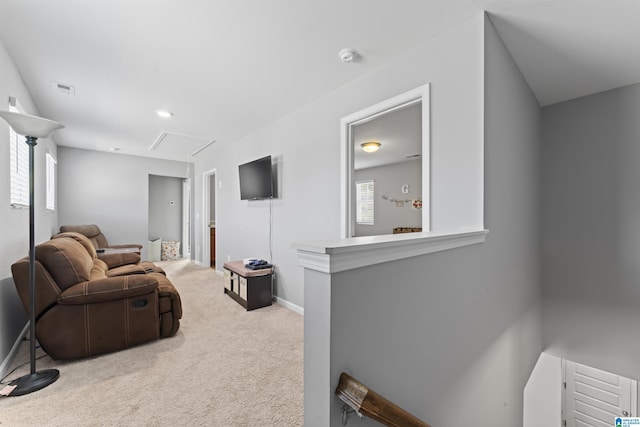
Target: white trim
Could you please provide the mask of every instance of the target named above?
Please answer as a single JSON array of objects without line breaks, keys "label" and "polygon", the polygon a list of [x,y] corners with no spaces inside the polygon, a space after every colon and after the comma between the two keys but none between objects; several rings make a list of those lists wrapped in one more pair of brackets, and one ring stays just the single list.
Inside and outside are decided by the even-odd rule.
[{"label": "white trim", "polygon": [[431,191],[430,182],[431,168],[430,151],[430,83],[421,86],[344,117],[340,120],[341,154],[341,213],[340,234],[341,238],[348,238],[352,236],[355,223],[350,207],[353,196],[353,170],[352,127],[357,124],[361,124],[404,107],[421,102],[422,106],[422,185],[423,192],[422,198],[425,202],[422,211],[422,228],[426,231],[431,230]]},{"label": "white trim", "polygon": [[631,379],[630,378],[631,383],[630,392],[631,390],[630,411],[632,413],[628,416],[638,417],[638,384],[637,380]]},{"label": "white trim", "polygon": [[210,140],[212,141],[207,142],[199,148],[197,148],[193,153],[192,151],[191,157],[193,157],[217,141],[213,140]]},{"label": "white trim", "polygon": [[446,233],[425,232],[378,236],[359,237],[329,241],[295,243],[293,247],[297,249],[299,265],[308,269],[330,274],[387,262],[456,248],[485,242],[489,230],[472,230]]},{"label": "white trim", "polygon": [[17,338],[11,349],[0,366],[0,378],[4,377],[7,373],[12,362],[20,348],[21,345],[24,340],[23,339],[29,331],[29,326],[30,322],[28,320],[25,326]]},{"label": "white trim", "polygon": [[304,308],[288,301],[277,296],[272,297],[274,298],[275,302],[290,310],[295,312],[303,316],[304,316]]},{"label": "white trim", "polygon": [[182,211],[183,220],[182,229],[182,254],[183,258],[191,259],[192,248],[191,235],[192,218],[191,211],[192,204],[191,197],[191,191],[192,185],[190,176],[182,179],[182,198],[183,202]]}]

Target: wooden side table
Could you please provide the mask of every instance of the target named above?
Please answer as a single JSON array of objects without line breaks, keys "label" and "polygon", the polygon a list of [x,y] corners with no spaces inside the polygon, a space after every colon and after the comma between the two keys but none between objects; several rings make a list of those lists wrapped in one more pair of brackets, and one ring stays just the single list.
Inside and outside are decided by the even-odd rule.
[{"label": "wooden side table", "polygon": [[258,270],[250,270],[245,268],[242,261],[224,262],[224,292],[246,309],[248,311],[272,305],[273,296],[272,291],[273,268]]}]

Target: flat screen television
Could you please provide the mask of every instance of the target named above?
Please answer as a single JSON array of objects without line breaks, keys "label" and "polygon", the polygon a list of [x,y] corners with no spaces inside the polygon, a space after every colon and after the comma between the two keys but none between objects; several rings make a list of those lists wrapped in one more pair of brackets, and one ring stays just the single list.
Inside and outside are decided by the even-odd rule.
[{"label": "flat screen television", "polygon": [[259,199],[272,198],[274,194],[273,189],[273,181],[271,156],[267,156],[248,163],[239,165],[239,176],[241,200],[255,200]]}]

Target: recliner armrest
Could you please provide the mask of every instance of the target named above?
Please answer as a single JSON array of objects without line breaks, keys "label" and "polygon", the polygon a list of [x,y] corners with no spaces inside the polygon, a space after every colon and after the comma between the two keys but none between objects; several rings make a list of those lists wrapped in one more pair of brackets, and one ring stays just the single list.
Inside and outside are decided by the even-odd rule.
[{"label": "recliner armrest", "polygon": [[121,253],[100,253],[96,256],[101,260],[105,262],[110,269],[130,264],[138,264],[141,259],[140,255],[138,253],[128,252]]},{"label": "recliner armrest", "polygon": [[125,299],[147,294],[154,291],[158,288],[158,281],[153,277],[149,275],[134,275],[130,276],[121,276],[82,282],[68,288],[60,294],[57,300],[58,304],[77,305],[104,302]]},{"label": "recliner armrest", "polygon": [[143,246],[140,244],[121,244],[119,245],[109,245],[108,248],[123,249],[129,248],[133,248],[142,249]]}]

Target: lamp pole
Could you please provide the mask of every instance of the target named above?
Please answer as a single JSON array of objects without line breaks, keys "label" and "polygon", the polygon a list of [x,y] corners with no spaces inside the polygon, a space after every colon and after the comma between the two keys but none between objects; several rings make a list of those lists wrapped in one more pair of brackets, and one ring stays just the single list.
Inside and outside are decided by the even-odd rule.
[{"label": "lamp pole", "polygon": [[30,346],[30,374],[36,374],[35,347],[35,311],[36,307],[35,294],[35,211],[34,203],[35,199],[34,195],[35,191],[35,175],[34,171],[35,167],[34,161],[35,147],[37,144],[37,137],[27,136],[25,141],[29,147],[29,286],[31,298],[30,299]]},{"label": "lamp pole", "polygon": [[35,168],[34,155],[38,137],[45,138],[53,131],[64,126],[53,121],[39,117],[11,112],[0,111],[0,117],[6,121],[17,133],[25,136],[29,151],[29,291],[29,295],[30,361],[30,373],[13,380],[9,385],[15,387],[8,396],[18,396],[28,394],[44,388],[57,380],[60,372],[56,369],[47,369],[36,372],[35,343],[36,339],[35,332],[36,291],[35,282],[35,178],[34,172]]}]

